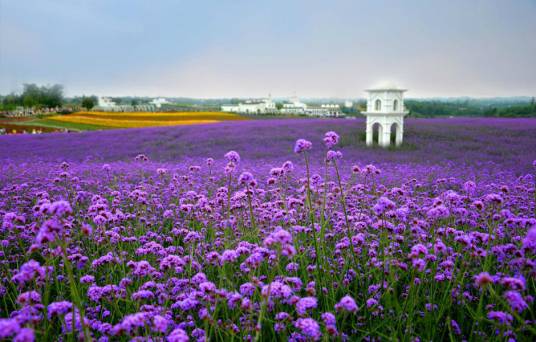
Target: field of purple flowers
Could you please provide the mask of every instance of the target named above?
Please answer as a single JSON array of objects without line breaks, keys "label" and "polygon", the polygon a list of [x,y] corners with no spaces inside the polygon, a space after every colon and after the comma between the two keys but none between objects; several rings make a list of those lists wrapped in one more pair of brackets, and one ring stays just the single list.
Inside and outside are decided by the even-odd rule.
[{"label": "field of purple flowers", "polygon": [[304,341],[352,340],[451,341],[515,340],[528,341],[536,339],[536,191],[536,120],[524,119],[407,120],[405,143],[400,149],[365,148],[362,133],[365,127],[362,120],[264,120],[197,126],[0,137],[0,219],[1,227],[0,338],[20,341],[95,340],[174,341],[281,340]]}]

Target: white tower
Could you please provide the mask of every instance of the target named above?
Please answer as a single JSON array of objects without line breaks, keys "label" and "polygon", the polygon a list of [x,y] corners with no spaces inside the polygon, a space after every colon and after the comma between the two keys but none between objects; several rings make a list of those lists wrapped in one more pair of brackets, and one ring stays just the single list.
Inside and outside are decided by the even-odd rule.
[{"label": "white tower", "polygon": [[391,142],[391,133],[394,129],[395,137],[395,144],[398,146],[403,142],[404,118],[408,113],[405,109],[404,105],[403,94],[406,90],[397,88],[396,86],[389,85],[366,90],[368,92],[367,111],[362,113],[366,118],[366,144],[371,146],[374,142],[373,140],[374,130],[377,129],[378,135],[378,144],[383,147],[388,147]]}]

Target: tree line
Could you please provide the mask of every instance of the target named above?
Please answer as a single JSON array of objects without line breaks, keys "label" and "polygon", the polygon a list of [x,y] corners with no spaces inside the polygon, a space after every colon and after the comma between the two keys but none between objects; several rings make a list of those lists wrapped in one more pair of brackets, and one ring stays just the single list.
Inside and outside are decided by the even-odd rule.
[{"label": "tree line", "polygon": [[2,100],[2,105],[5,110],[12,110],[20,106],[28,108],[48,108],[61,107],[64,101],[63,86],[58,84],[47,86],[39,86],[35,84],[24,84],[22,93],[18,94],[12,93],[3,97]]},{"label": "tree line", "polygon": [[416,117],[456,116],[473,116],[496,117],[536,117],[536,102],[533,97],[529,102],[494,102],[490,103],[485,100],[471,99],[473,100],[455,101],[427,100],[422,100],[408,99],[404,101],[406,108],[410,111],[410,115]]},{"label": "tree line", "polygon": [[65,105],[72,105],[84,107],[88,110],[96,106],[98,101],[96,96],[86,96],[70,98],[64,98],[64,87],[59,84],[48,85],[24,84],[23,87],[23,91],[19,94],[13,93],[3,96],[0,95],[0,110],[9,111],[14,110],[18,107],[37,109],[44,108],[52,108],[61,107]]},{"label": "tree line", "polygon": [[[410,115],[416,117],[459,116],[513,117],[536,117],[536,102],[533,97],[529,102],[527,98],[504,98],[478,99],[466,98],[464,99],[405,99],[405,105],[410,111]],[[90,110],[98,104],[97,96],[82,96],[70,98],[64,98],[64,88],[61,84],[48,85],[24,84],[22,94],[13,93],[0,97],[0,110],[9,111],[14,110],[18,107],[22,107],[35,109],[67,106],[80,107]],[[213,105],[217,107],[220,102],[229,102],[220,99],[210,100],[203,100],[183,98],[179,106]],[[120,97],[114,97],[114,103],[136,105],[150,102],[150,98]],[[364,111],[366,107],[365,101],[361,100],[356,103],[356,111]],[[231,103],[238,102],[238,99],[231,99]],[[351,115],[356,113],[346,111]],[[282,105],[278,103],[279,108]]]}]

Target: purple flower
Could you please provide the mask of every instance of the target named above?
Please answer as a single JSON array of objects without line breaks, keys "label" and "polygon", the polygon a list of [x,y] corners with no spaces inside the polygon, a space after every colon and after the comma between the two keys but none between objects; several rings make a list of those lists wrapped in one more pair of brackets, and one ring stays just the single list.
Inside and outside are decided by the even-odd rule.
[{"label": "purple flower", "polygon": [[222,253],[221,257],[221,261],[224,263],[228,263],[236,261],[239,257],[239,254],[234,250],[226,250]]},{"label": "purple flower", "polygon": [[452,328],[454,332],[454,334],[459,335],[461,334],[461,330],[458,324],[455,320],[451,320],[451,322],[450,323]]},{"label": "purple flower", "polygon": [[526,282],[524,278],[525,277],[519,276],[521,277],[505,277],[500,280],[501,284],[509,289],[521,291],[526,289]]},{"label": "purple flower", "polygon": [[23,293],[18,296],[17,301],[19,303],[22,305],[32,305],[37,303],[41,303],[41,296],[38,292],[34,291],[29,291]]},{"label": "purple flower", "polygon": [[0,338],[2,339],[6,339],[12,336],[20,331],[21,329],[20,325],[16,319],[0,318]]},{"label": "purple flower", "polygon": [[358,309],[358,307],[355,301],[351,296],[347,295],[346,294],[335,306],[335,310],[339,311],[343,310],[348,312],[355,313]]},{"label": "purple flower", "polygon": [[287,174],[291,173],[294,169],[294,166],[292,162],[291,161],[287,161],[283,163],[282,167],[285,173]]},{"label": "purple flower", "polygon": [[242,284],[240,287],[240,294],[244,296],[252,296],[256,288],[252,283],[247,282],[247,283]]},{"label": "purple flower", "polygon": [[295,144],[294,151],[296,153],[301,153],[312,149],[312,144],[311,142],[304,139],[298,139]]},{"label": "purple flower", "polygon": [[30,260],[22,265],[19,271],[16,275],[12,277],[12,281],[16,283],[21,286],[35,279],[39,282],[46,281],[47,268],[40,266],[39,262],[34,260]]},{"label": "purple flower", "polygon": [[136,162],[137,161],[145,162],[149,160],[149,159],[146,155],[142,154],[138,154],[135,158]]},{"label": "purple flower", "polygon": [[169,320],[166,318],[160,315],[157,315],[153,317],[153,326],[154,330],[160,333],[165,333],[167,330],[170,324]]},{"label": "purple flower", "polygon": [[207,281],[200,283],[199,286],[200,290],[205,293],[214,293],[216,290],[216,286],[213,282]]},{"label": "purple flower", "polygon": [[377,300],[373,298],[368,298],[366,302],[367,308],[371,308],[377,305],[378,303],[378,301]]},{"label": "purple flower", "polygon": [[488,319],[497,321],[497,322],[501,324],[508,325],[513,321],[513,317],[509,314],[501,311],[489,311],[487,315]]},{"label": "purple flower", "polygon": [[148,290],[139,290],[141,291],[134,292],[131,297],[133,299],[131,300],[138,301],[143,300],[152,299],[155,297],[154,293]]},{"label": "purple flower", "polygon": [[339,151],[329,150],[326,155],[326,160],[329,162],[339,159],[342,159],[342,153]]},{"label": "purple flower", "polygon": [[243,172],[239,177],[239,183],[243,185],[251,185],[254,180],[254,179],[253,175],[249,172]]},{"label": "purple flower", "polygon": [[17,334],[13,341],[14,342],[31,342],[35,341],[35,339],[34,330],[29,328],[22,328]]},{"label": "purple flower", "polygon": [[61,301],[59,302],[54,302],[49,304],[47,308],[48,316],[49,320],[50,319],[54,316],[62,316],[69,312],[72,308],[72,303],[67,301]]},{"label": "purple flower", "polygon": [[286,312],[280,312],[276,314],[275,319],[279,321],[287,320],[290,319],[290,315]]},{"label": "purple flower", "polygon": [[519,292],[515,291],[509,291],[505,292],[504,296],[513,311],[521,312],[528,308],[528,305],[523,298]]},{"label": "purple flower", "polygon": [[49,208],[49,212],[53,215],[59,217],[65,216],[71,214],[72,214],[72,209],[70,205],[67,201],[61,200],[52,203]]},{"label": "purple flower", "polygon": [[274,281],[269,285],[267,285],[263,286],[261,292],[263,296],[267,297],[269,293],[271,299],[272,298],[279,298],[281,299],[288,298],[292,295],[292,291],[290,287],[278,281]]},{"label": "purple flower", "polygon": [[310,318],[299,318],[294,324],[296,328],[300,329],[301,333],[311,339],[315,341],[320,339],[322,335],[321,330],[320,332],[320,327],[316,321],[314,319]]},{"label": "purple flower", "polygon": [[307,311],[313,309],[317,307],[317,299],[314,297],[304,297],[299,300],[296,304],[296,310],[299,315],[303,315],[307,313]]},{"label": "purple flower", "polygon": [[336,318],[334,314],[330,312],[326,312],[322,314],[321,317],[324,323],[329,326],[335,326],[336,324]]},{"label": "purple flower", "polygon": [[475,284],[476,286],[481,288],[484,287],[489,284],[494,282],[492,277],[491,276],[488,272],[482,272],[475,277]]},{"label": "purple flower", "polygon": [[386,197],[380,197],[377,203],[373,206],[374,212],[378,215],[380,215],[386,212],[386,211],[394,209],[396,206],[394,202],[390,200]]},{"label": "purple flower", "polygon": [[189,340],[189,338],[187,334],[184,330],[180,328],[175,328],[166,338],[166,340],[169,342],[188,342]]},{"label": "purple flower", "polygon": [[523,251],[524,250],[528,252],[529,251],[534,254],[536,254],[536,225],[535,225],[530,228],[522,242]]},{"label": "purple flower", "polygon": [[91,275],[85,275],[80,278],[80,283],[85,284],[94,284],[95,282],[95,277]]},{"label": "purple flower", "polygon": [[327,131],[329,132],[326,132],[323,140],[326,147],[330,149],[339,143],[339,135],[336,133],[332,131]]},{"label": "purple flower", "polygon": [[235,151],[230,151],[226,153],[224,157],[230,162],[234,163],[232,164],[237,164],[240,162],[240,158],[239,154]]},{"label": "purple flower", "polygon": [[448,208],[443,205],[439,205],[435,207],[428,210],[427,214],[428,218],[432,220],[436,220],[446,218],[450,215],[450,212]]}]

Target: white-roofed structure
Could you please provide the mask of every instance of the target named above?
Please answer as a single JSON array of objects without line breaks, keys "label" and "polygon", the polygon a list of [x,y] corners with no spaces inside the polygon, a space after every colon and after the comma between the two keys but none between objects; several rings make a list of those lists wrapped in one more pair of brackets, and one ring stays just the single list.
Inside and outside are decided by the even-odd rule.
[{"label": "white-roofed structure", "polygon": [[272,99],[270,94],[269,97],[261,100],[249,100],[240,103],[236,105],[222,105],[221,110],[225,112],[231,112],[247,114],[265,114],[276,113],[277,109],[275,104]]},{"label": "white-roofed structure", "polygon": [[405,110],[403,95],[406,89],[402,89],[392,84],[384,84],[367,90],[368,94],[367,105],[367,111],[362,113],[366,118],[366,141],[367,145],[372,145],[375,143],[374,138],[374,131],[377,130],[377,143],[383,147],[388,147],[391,143],[391,136],[397,146],[403,143],[404,122],[404,118],[409,112]]}]

